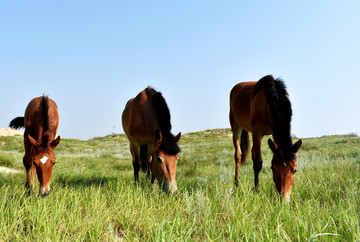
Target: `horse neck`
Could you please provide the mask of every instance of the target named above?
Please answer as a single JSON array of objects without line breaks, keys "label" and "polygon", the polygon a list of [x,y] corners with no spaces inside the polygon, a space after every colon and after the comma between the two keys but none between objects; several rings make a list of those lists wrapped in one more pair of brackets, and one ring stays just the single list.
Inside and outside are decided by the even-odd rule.
[{"label": "horse neck", "polygon": [[46,147],[48,147],[48,145],[54,138],[55,134],[52,132],[48,130],[46,131],[42,134],[41,141],[42,145]]},{"label": "horse neck", "polygon": [[290,132],[290,125],[288,129],[286,128],[288,127],[283,127],[280,129],[276,129],[275,127],[273,134],[274,141],[277,145],[277,146],[282,148],[285,149],[290,149],[292,145],[292,140]]}]

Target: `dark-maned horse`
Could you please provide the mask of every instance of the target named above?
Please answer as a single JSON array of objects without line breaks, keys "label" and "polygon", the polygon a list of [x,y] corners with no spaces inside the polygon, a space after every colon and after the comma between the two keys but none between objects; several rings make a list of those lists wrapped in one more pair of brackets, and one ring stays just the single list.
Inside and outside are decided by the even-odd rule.
[{"label": "dark-maned horse", "polygon": [[252,154],[253,166],[255,177],[255,189],[259,190],[259,174],[262,168],[261,145],[262,136],[272,134],[274,142],[270,139],[268,141],[269,146],[273,153],[271,167],[273,174],[273,178],[278,194],[286,201],[290,201],[291,188],[294,181],[297,164],[296,155],[302,144],[301,139],[293,145],[290,130],[290,126],[292,114],[292,110],[284,82],[279,78],[275,80],[271,74],[262,78],[257,82],[243,82],[234,86],[230,94],[230,120],[233,136],[233,142],[235,149],[234,157],[236,166],[235,171],[235,184],[238,185],[238,175],[240,162],[245,166],[249,143],[248,131],[252,133],[253,141]]},{"label": "dark-maned horse", "polygon": [[45,95],[31,100],[26,109],[24,117],[17,117],[10,122],[9,127],[18,129],[25,127],[24,137],[25,153],[23,159],[23,163],[26,169],[27,175],[27,179],[26,186],[30,191],[34,185],[35,169],[40,183],[39,191],[39,195],[44,196],[48,195],[50,188],[50,179],[53,166],[56,160],[55,158],[54,149],[60,142],[60,135],[55,139],[59,121],[58,109],[56,103]]},{"label": "dark-maned horse", "polygon": [[139,174],[140,166],[149,176],[151,170],[151,185],[157,179],[164,192],[168,193],[177,191],[176,180],[176,167],[180,150],[177,144],[181,136],[181,132],[175,137],[171,132],[170,113],[166,102],[161,93],[148,86],[134,98],[128,101],[122,115],[122,122],[123,128],[130,142],[130,147],[134,171],[135,183],[139,182]]}]

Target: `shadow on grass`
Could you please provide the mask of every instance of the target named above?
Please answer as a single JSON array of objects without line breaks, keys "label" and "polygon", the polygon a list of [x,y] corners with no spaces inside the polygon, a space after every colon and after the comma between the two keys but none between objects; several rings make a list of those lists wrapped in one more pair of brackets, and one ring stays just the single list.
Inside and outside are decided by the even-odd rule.
[{"label": "shadow on grass", "polygon": [[78,188],[82,187],[103,186],[109,183],[115,183],[119,180],[118,179],[117,177],[108,177],[100,175],[96,175],[92,176],[76,176],[78,177],[72,176],[65,176],[57,177],[54,181],[58,186],[63,187],[67,187],[69,186]]},{"label": "shadow on grass", "polygon": [[[67,175],[61,175],[55,178],[52,182],[57,184],[56,185],[63,188],[70,187],[77,188],[86,187],[90,187],[107,186],[112,184],[116,184],[120,182],[121,184],[133,186],[134,188],[151,189],[150,179],[144,179],[140,180],[140,183],[136,185],[134,181],[132,176],[113,176],[97,175],[92,175],[83,176]],[[158,184],[153,184],[156,185]]]}]

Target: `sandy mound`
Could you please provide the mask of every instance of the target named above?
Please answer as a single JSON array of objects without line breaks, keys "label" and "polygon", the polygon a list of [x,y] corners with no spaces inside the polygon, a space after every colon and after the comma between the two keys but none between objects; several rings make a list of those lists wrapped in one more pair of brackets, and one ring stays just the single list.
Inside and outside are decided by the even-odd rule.
[{"label": "sandy mound", "polygon": [[8,136],[19,135],[23,135],[24,131],[23,130],[9,129],[8,128],[0,127],[0,136]]},{"label": "sandy mound", "polygon": [[0,166],[0,172],[7,173],[20,173],[21,171],[14,169]]}]

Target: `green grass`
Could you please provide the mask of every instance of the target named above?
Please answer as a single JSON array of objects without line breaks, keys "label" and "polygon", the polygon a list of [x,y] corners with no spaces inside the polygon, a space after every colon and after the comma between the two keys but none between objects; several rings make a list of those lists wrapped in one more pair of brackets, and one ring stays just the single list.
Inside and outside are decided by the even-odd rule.
[{"label": "green grass", "polygon": [[[240,168],[240,184],[238,188],[233,185],[234,173],[233,148],[230,131],[221,129],[185,134],[180,141],[181,151],[177,173],[178,194],[171,196],[165,196],[157,185],[152,188],[144,173],[140,173],[140,186],[136,187],[133,181],[133,171],[127,138],[123,135],[112,135],[84,141],[69,139],[62,140],[56,151],[57,162],[54,167],[51,182],[52,191],[46,199],[37,197],[37,188],[29,197],[25,191],[25,172],[18,174],[8,174],[0,173],[0,240],[9,241],[69,240],[112,241],[122,240],[179,241],[227,240],[326,241],[353,241],[360,240],[360,138],[354,135],[344,136],[332,136],[309,139],[303,139],[303,145],[298,156],[298,167],[290,204],[283,204],[279,202],[272,179],[270,167],[271,154],[267,144],[267,136],[263,140],[263,151],[264,166],[260,176],[260,193],[253,192],[253,173],[251,159],[248,159],[248,166]],[[21,135],[12,137],[0,137],[0,165],[22,170],[23,142]]]}]

